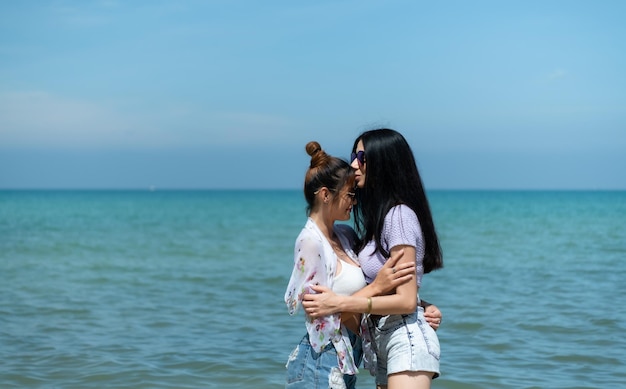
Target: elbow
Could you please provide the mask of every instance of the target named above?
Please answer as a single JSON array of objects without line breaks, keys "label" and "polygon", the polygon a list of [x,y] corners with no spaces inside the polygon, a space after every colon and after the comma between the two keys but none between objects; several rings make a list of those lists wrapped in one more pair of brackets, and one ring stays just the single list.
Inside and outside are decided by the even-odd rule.
[{"label": "elbow", "polygon": [[413,298],[409,298],[403,299],[403,303],[401,307],[399,308],[402,310],[401,314],[410,314],[416,312],[417,308],[417,299],[418,298],[414,297]]}]

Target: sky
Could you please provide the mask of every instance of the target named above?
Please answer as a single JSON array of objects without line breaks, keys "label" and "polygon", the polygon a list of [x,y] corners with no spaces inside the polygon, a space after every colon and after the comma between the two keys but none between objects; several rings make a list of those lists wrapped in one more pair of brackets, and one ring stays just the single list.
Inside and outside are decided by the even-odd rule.
[{"label": "sky", "polygon": [[396,1],[342,0],[290,1],[190,0],[0,1],[0,189],[301,189],[309,159],[304,148],[307,142],[316,139],[329,154],[348,158],[355,138],[364,131],[384,126],[398,130],[411,143],[426,189],[626,189],[626,1],[612,1]]}]

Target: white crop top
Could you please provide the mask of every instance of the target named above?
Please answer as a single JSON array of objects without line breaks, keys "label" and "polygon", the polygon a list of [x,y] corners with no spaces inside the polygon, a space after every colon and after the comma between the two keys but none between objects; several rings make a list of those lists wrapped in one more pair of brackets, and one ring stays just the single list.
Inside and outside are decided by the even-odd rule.
[{"label": "white crop top", "polygon": [[360,267],[348,263],[340,259],[341,260],[342,268],[341,272],[335,276],[332,289],[335,294],[342,295],[351,295],[357,291],[365,287],[366,285],[365,277]]}]

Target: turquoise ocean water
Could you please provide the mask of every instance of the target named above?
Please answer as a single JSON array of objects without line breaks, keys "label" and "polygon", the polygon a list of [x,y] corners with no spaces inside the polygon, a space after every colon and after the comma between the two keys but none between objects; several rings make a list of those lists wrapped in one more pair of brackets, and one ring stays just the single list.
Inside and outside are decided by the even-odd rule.
[{"label": "turquoise ocean water", "polygon": [[[289,317],[282,299],[291,270],[293,243],[305,221],[304,202],[299,191],[0,191],[0,388],[282,388],[285,362],[290,351],[304,334],[303,316]],[[439,334],[442,347],[441,378],[434,381],[433,388],[619,388],[626,384],[626,192],[434,191],[428,193],[445,256],[445,268],[425,276],[421,296],[441,307],[445,317]],[[359,388],[373,388],[373,381],[364,370],[359,376]]]}]

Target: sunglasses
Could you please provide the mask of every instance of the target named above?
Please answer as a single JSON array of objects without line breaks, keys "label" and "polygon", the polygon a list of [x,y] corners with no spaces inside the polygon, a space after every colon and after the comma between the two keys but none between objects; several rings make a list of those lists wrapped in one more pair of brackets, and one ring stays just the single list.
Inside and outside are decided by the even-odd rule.
[{"label": "sunglasses", "polygon": [[358,151],[357,153],[353,152],[351,155],[351,161],[354,161],[356,158],[360,166],[365,164],[365,156],[364,151]]}]

